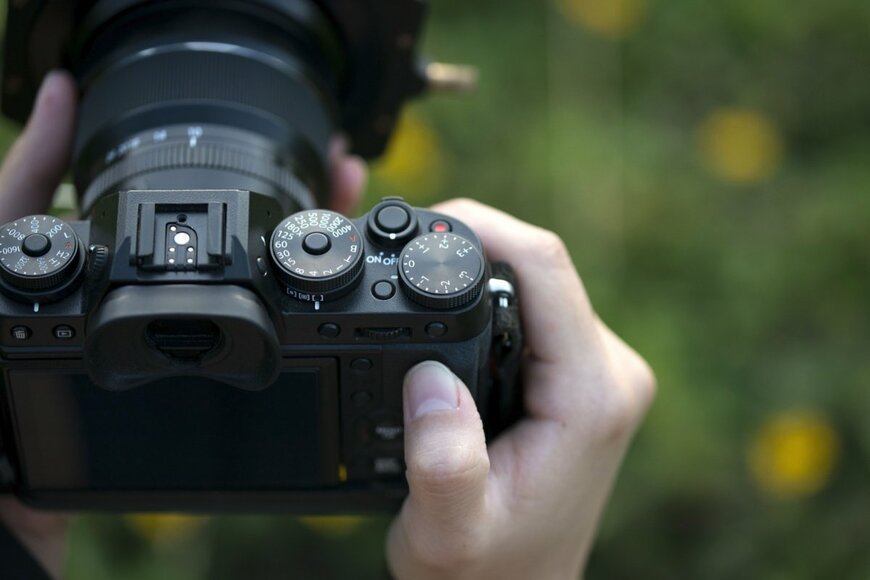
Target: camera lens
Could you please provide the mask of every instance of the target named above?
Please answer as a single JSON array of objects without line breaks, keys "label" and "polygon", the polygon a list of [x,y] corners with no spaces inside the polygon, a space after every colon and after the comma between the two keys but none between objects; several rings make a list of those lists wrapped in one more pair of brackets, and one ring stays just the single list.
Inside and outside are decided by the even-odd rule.
[{"label": "camera lens", "polygon": [[82,17],[83,25],[71,57],[74,70],[81,80],[82,94],[74,163],[75,180],[85,215],[99,198],[119,191],[137,189],[245,189],[275,197],[287,213],[325,205],[329,141],[338,126],[337,95],[341,93],[345,64],[341,40],[330,21],[313,0],[102,0],[91,4]]}]

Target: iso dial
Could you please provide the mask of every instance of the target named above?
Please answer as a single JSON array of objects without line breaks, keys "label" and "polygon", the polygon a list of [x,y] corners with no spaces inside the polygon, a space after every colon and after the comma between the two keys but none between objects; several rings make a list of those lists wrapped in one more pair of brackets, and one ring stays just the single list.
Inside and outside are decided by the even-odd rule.
[{"label": "iso dial", "polygon": [[56,217],[44,215],[27,216],[5,225],[0,230],[0,276],[15,289],[34,292],[40,292],[52,289],[66,282],[74,273],[80,258],[78,237],[70,225]]},{"label": "iso dial", "polygon": [[469,241],[461,236],[451,233],[433,233],[413,239],[404,249],[400,259],[400,280],[407,296],[416,303],[429,308],[438,309],[449,309],[462,307],[477,298],[483,286],[485,273],[485,262],[479,250]]}]

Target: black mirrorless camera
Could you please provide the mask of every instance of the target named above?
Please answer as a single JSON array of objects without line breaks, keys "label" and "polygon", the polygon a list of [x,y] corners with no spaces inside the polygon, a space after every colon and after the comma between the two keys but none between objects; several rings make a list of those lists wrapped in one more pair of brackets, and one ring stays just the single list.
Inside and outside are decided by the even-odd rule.
[{"label": "black mirrorless camera", "polygon": [[82,98],[72,165],[84,221],[69,222],[47,215],[22,217],[0,228],[0,488],[42,508],[132,510],[282,510],[298,512],[366,511],[395,507],[407,493],[403,460],[402,383],[406,370],[430,358],[445,363],[471,388],[490,437],[514,420],[519,403],[516,375],[521,342],[510,268],[487,262],[478,237],[461,222],[387,197],[358,220],[327,210],[329,142],[339,133],[347,134],[355,152],[370,159],[382,153],[403,103],[426,88],[426,67],[417,61],[416,46],[426,7],[420,0],[35,0],[8,3],[2,112],[24,121],[44,72],[62,65],[75,73]]}]

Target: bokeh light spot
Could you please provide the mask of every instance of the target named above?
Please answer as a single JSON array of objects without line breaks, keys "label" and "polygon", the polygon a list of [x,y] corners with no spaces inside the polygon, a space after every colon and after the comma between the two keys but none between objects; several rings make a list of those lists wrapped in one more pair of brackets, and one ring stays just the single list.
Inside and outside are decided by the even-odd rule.
[{"label": "bokeh light spot", "polygon": [[176,514],[132,514],[125,516],[125,521],[134,533],[143,539],[153,543],[170,544],[184,540],[193,536],[200,530],[208,518]]},{"label": "bokeh light spot", "polygon": [[749,450],[749,467],[756,485],[766,494],[777,499],[797,499],[819,492],[829,481],[839,459],[840,443],[837,432],[825,418],[815,413],[806,411],[792,411],[774,415],[767,419],[756,435]]},{"label": "bokeh light spot", "polygon": [[305,517],[300,517],[299,521],[309,528],[323,536],[334,538],[346,536],[354,532],[366,519],[360,516],[307,516]]},{"label": "bokeh light spot", "polygon": [[391,188],[393,193],[404,196],[411,203],[427,202],[430,197],[438,192],[442,182],[442,174],[445,163],[440,140],[435,130],[420,116],[412,112],[407,112],[402,117],[383,160],[375,166],[375,177]]},{"label": "bokeh light spot", "polygon": [[698,132],[700,153],[712,171],[725,180],[740,184],[756,184],[767,180],[778,170],[782,163],[784,146],[782,137],[777,127],[767,118],[758,112],[742,109],[720,109],[713,112],[701,125]]},{"label": "bokeh light spot", "polygon": [[645,19],[648,9],[647,0],[557,0],[560,9],[571,22],[595,33],[608,38],[618,40],[624,38],[636,30]]}]

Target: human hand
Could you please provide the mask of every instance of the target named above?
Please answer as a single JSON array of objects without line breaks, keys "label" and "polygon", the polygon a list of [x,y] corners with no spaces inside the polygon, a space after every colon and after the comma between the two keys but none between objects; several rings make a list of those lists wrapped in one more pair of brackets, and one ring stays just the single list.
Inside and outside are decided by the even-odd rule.
[{"label": "human hand", "polygon": [[[45,213],[50,206],[53,196],[68,168],[74,129],[77,104],[77,91],[74,80],[67,72],[56,71],[49,74],[44,81],[28,124],[5,158],[0,175],[0,225],[26,215]],[[34,511],[12,498],[0,497],[0,519],[30,551],[45,570],[55,578],[63,576],[65,533],[68,518],[64,515]],[[366,178],[366,167],[362,160],[347,154],[345,140],[337,138],[331,147],[331,209],[344,214],[352,213],[360,201]]]},{"label": "human hand", "polygon": [[490,260],[510,262],[518,277],[522,321],[527,342],[523,377],[525,417],[487,446],[479,415],[468,389],[441,364],[425,362],[409,371],[404,384],[405,454],[410,494],[390,529],[387,552],[390,568],[397,579],[543,580],[577,578],[585,564],[604,507],[629,442],[653,398],[656,381],[647,363],[597,318],[568,253],[557,236],[475,202],[459,199],[433,208],[461,220],[479,234]]}]

